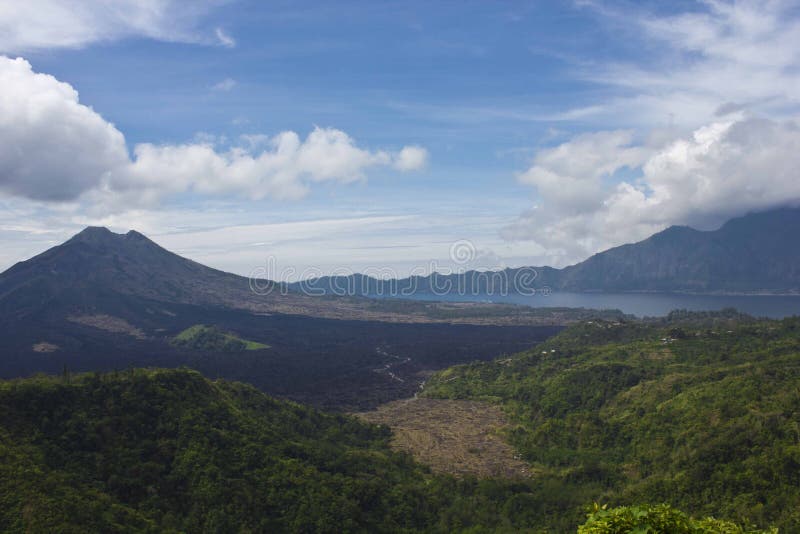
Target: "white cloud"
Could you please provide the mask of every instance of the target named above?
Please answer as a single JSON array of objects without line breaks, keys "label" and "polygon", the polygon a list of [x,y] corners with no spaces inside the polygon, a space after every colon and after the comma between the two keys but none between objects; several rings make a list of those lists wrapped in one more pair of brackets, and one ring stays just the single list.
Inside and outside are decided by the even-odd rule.
[{"label": "white cloud", "polygon": [[220,28],[215,28],[215,34],[220,44],[225,47],[230,48],[234,48],[236,45],[236,41],[230,36]]},{"label": "white cloud", "polygon": [[764,209],[784,204],[800,202],[800,182],[797,178],[797,170],[800,166],[800,129],[794,121],[779,121],[752,117],[714,123],[696,130],[690,138],[677,140],[651,157],[643,167],[643,176],[640,183],[621,183],[607,201],[607,210],[627,213],[629,220],[663,224],[679,221],[702,225],[717,223],[727,218],[750,211]]},{"label": "white cloud", "polygon": [[125,165],[128,161],[124,137],[118,130],[90,108],[80,104],[78,94],[70,85],[60,82],[51,76],[33,72],[29,63],[25,60],[0,57],[0,189],[10,194],[44,200],[63,200],[74,198],[86,190],[99,186],[111,171]]},{"label": "white cloud", "polygon": [[306,195],[311,182],[333,181],[347,183],[364,179],[366,170],[373,166],[388,165],[391,159],[389,154],[381,151],[373,152],[356,147],[353,139],[340,130],[316,128],[303,141],[295,132],[283,132],[269,139],[264,146],[256,145],[256,152],[247,148],[235,147],[223,152],[219,151],[211,144],[164,145],[140,144],[135,147],[133,161],[128,167],[112,175],[110,183],[114,192],[127,192],[149,202],[154,201],[165,195],[191,191],[208,195],[231,193],[254,199],[266,198],[296,199]]},{"label": "white cloud", "polygon": [[642,146],[632,146],[633,131],[607,131],[580,135],[568,142],[555,147],[538,152],[531,167],[525,172],[518,176],[518,180],[524,184],[535,186],[543,199],[558,205],[562,212],[576,213],[590,208],[596,203],[603,186],[603,179],[613,174],[619,169],[625,167],[635,168],[642,164],[649,151]]},{"label": "white cloud", "polygon": [[215,84],[211,88],[212,90],[222,92],[227,92],[233,89],[237,84],[237,82],[231,78],[227,78]]},{"label": "white cloud", "polygon": [[331,128],[315,128],[304,140],[291,130],[274,136],[252,135],[242,139],[243,145],[221,150],[216,147],[217,138],[201,135],[193,143],[174,145],[137,144],[130,159],[123,134],[90,108],[81,104],[75,89],[51,76],[35,73],[27,61],[0,56],[0,191],[33,199],[63,201],[89,194],[107,206],[115,202],[154,203],[166,195],[190,191],[202,194],[231,194],[252,198],[298,198],[305,195],[311,183],[328,181],[348,183],[365,179],[369,168],[394,165],[404,170],[416,169],[424,159],[424,148],[406,147],[397,154],[360,148],[345,132]]},{"label": "white cloud", "polygon": [[418,146],[406,146],[400,150],[395,159],[395,167],[402,171],[413,171],[421,169],[426,166],[428,159],[428,152],[425,148]]},{"label": "white cloud", "polygon": [[136,36],[166,41],[207,43],[218,42],[230,47],[236,43],[218,28],[213,38],[196,29],[198,21],[216,5],[224,2],[220,0],[184,2],[176,0],[83,0],[75,2],[66,2],[59,0],[0,0],[0,52],[15,53],[51,48],[80,48],[95,42],[106,42]]},{"label": "white cloud", "polygon": [[468,125],[495,124],[502,121],[545,123],[559,122],[589,124],[602,128],[632,128],[675,127],[687,132],[712,120],[720,105],[727,103],[773,118],[800,111],[800,20],[796,1],[756,0],[706,0],[695,3],[691,12],[668,16],[657,16],[647,10],[645,2],[623,2],[621,8],[613,8],[621,3],[588,1],[574,2],[597,15],[596,24],[607,28],[600,38],[632,43],[636,50],[625,59],[599,60],[591,51],[578,56],[548,49],[546,54],[564,62],[569,76],[596,89],[570,108],[556,109],[518,99],[497,99],[465,103],[427,105],[416,103],[393,102],[391,107],[430,119]]}]

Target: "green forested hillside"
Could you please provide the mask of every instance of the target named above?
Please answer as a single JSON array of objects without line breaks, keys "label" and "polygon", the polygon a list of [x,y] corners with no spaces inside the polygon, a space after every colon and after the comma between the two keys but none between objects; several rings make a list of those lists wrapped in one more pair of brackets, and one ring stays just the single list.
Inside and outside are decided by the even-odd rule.
[{"label": "green forested hillside", "polygon": [[[435,474],[388,448],[389,431],[342,415],[329,415],[292,403],[277,401],[244,384],[208,380],[191,370],[133,370],[117,373],[33,378],[0,383],[0,532],[460,532],[573,532],[586,518],[583,508],[609,484],[605,474],[597,477],[586,466],[577,469],[564,462],[557,476],[545,475],[523,481],[460,479]],[[585,532],[629,532],[616,526],[661,521],[659,514],[629,516],[627,509],[595,511],[583,528]],[[612,472],[611,461],[598,472]],[[670,511],[669,520],[684,517]],[[743,532],[732,526],[724,532]],[[690,532],[716,532],[712,530],[686,530]],[[642,492],[628,494],[636,499]]]},{"label": "green forested hillside", "polygon": [[665,504],[651,505],[623,506],[609,509],[606,505],[600,506],[595,503],[590,509],[586,522],[578,528],[578,534],[739,534],[778,534],[777,528],[771,528],[767,531],[739,525],[734,522],[707,517],[699,519],[689,516],[684,512]]},{"label": "green forested hillside", "polygon": [[439,373],[429,380],[424,393],[429,396],[491,400],[504,406],[515,425],[508,438],[535,469],[540,479],[560,481],[563,491],[591,489],[597,501],[615,504],[666,502],[700,517],[711,514],[764,526],[777,525],[784,532],[800,532],[800,319],[764,321],[674,313],[669,319],[656,323],[595,321],[572,327],[534,350],[506,359],[455,367]]},{"label": "green forested hillside", "polygon": [[[550,507],[549,486],[501,480],[464,480],[432,475],[427,469],[388,448],[389,431],[346,416],[328,415],[296,404],[274,400],[248,385],[208,380],[192,370],[133,370],[118,373],[36,378],[0,382],[0,532],[221,532],[448,532],[469,530],[506,532],[539,531],[543,507]],[[569,503],[577,511],[591,496],[577,492]],[[575,531],[579,520],[558,516],[562,529]]]}]

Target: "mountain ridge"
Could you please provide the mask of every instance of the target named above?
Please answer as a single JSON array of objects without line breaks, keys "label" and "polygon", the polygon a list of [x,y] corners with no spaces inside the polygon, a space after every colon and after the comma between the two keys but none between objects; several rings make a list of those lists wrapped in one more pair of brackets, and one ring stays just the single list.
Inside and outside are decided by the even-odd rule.
[{"label": "mountain ridge", "polygon": [[345,277],[325,277],[294,283],[290,287],[336,294],[337,289],[354,287],[360,295],[388,295],[398,292],[405,296],[421,293],[444,294],[441,288],[477,288],[477,294],[506,292],[524,294],[531,291],[602,292],[666,292],[708,294],[800,294],[800,248],[791,236],[800,233],[800,208],[780,208],[773,210],[749,214],[729,220],[716,230],[698,230],[684,225],[673,225],[639,242],[620,245],[595,254],[583,261],[560,269],[547,266],[508,268],[501,271],[482,271],[472,270],[454,274],[435,273],[428,276],[388,280],[380,280],[359,274]]},{"label": "mountain ridge", "polygon": [[800,288],[800,270],[796,267],[800,258],[800,249],[790,236],[800,232],[800,208],[781,208],[774,210],[749,214],[729,220],[716,230],[703,231],[684,226],[672,226],[638,243],[623,245],[594,255],[583,262],[563,269],[564,278],[559,281],[559,289],[589,290],[713,292],[775,292],[796,293]]},{"label": "mountain ridge", "polygon": [[[287,314],[336,319],[415,323],[460,322],[475,324],[533,324],[552,323],[539,312],[520,306],[479,303],[423,303],[403,305],[369,299],[354,293],[335,298],[262,278],[254,288],[253,279],[212,268],[170,252],[134,229],[121,235],[102,227],[88,227],[70,239],[31,258],[19,262],[0,274],[0,325],[9,318],[17,318],[45,311],[52,304],[95,311],[98,301],[104,301],[103,307],[132,299],[166,303],[238,310],[259,314]],[[114,309],[102,311],[115,316]],[[553,310],[559,315],[566,310]]]}]

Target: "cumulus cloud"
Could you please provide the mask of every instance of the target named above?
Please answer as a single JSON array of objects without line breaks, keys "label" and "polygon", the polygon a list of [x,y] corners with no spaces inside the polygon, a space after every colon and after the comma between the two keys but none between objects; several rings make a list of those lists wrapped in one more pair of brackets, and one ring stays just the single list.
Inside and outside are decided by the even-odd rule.
[{"label": "cumulus cloud", "polygon": [[0,188],[8,193],[43,200],[63,200],[74,198],[84,191],[99,186],[111,171],[124,166],[128,161],[124,137],[118,130],[90,108],[79,103],[78,94],[70,85],[60,82],[51,76],[33,72],[29,63],[25,60],[0,57]]},{"label": "cumulus cloud", "polygon": [[398,153],[360,148],[350,136],[338,129],[317,127],[304,139],[291,130],[274,136],[252,135],[241,138],[241,145],[220,149],[215,144],[217,138],[202,136],[191,143],[175,145],[137,144],[129,155],[123,134],[90,108],[80,103],[78,93],[70,86],[48,75],[35,73],[27,61],[0,56],[0,190],[10,194],[39,200],[66,201],[88,193],[105,202],[113,202],[115,197],[123,198],[125,203],[155,203],[164,196],[190,191],[202,194],[231,194],[252,198],[298,198],[307,193],[310,184],[327,181],[346,183],[365,179],[369,168],[394,166],[402,170],[412,170],[424,163],[425,150],[418,147],[405,147]]},{"label": "cumulus cloud", "polygon": [[641,220],[664,224],[675,221],[707,225],[750,211],[763,209],[800,201],[800,180],[796,179],[800,161],[800,130],[794,121],[776,121],[755,117],[724,122],[716,122],[695,131],[691,137],[677,140],[648,159],[643,168],[643,176],[639,183],[620,183],[608,201],[608,210],[625,211],[633,221]]},{"label": "cumulus cloud", "polygon": [[397,169],[403,171],[414,171],[424,168],[427,163],[428,157],[428,152],[425,148],[418,146],[405,146],[397,155],[394,164]]},{"label": "cumulus cloud", "polygon": [[284,132],[246,148],[236,147],[220,152],[211,144],[165,145],[141,144],[136,146],[132,163],[112,178],[112,185],[115,191],[136,193],[151,201],[163,195],[192,191],[203,194],[233,193],[255,199],[266,198],[295,199],[306,195],[310,183],[328,181],[347,183],[364,179],[366,170],[370,167],[389,164],[392,156],[382,151],[373,152],[357,147],[353,139],[343,131],[316,127],[304,140],[293,132]]},{"label": "cumulus cloud", "polygon": [[216,5],[221,4],[223,0],[210,0],[187,2],[176,0],[117,0],[110,2],[103,0],[83,0],[79,2],[64,2],[59,0],[0,1],[0,52],[21,52],[50,48],[79,48],[95,42],[112,41],[135,36],[177,42],[219,43],[225,46],[235,46],[235,41],[220,29],[216,30],[214,36],[204,34],[196,29],[198,21]]},{"label": "cumulus cloud", "polygon": [[[549,250],[554,263],[562,264],[578,261],[599,250],[643,238],[672,224],[688,224],[704,228],[714,227],[730,217],[777,206],[800,203],[800,180],[796,179],[800,163],[800,128],[795,121],[778,121],[741,115],[725,121],[714,122],[697,129],[689,136],[676,139],[657,149],[645,146],[631,147],[619,142],[621,132],[598,132],[544,151],[521,179],[537,188],[540,203],[502,231],[505,238],[513,240],[532,240]],[[598,173],[609,175],[632,165],[638,169],[638,177],[604,182],[598,179]],[[587,164],[561,165],[587,159]],[[584,183],[590,194],[580,192]],[[528,179],[532,175],[545,177],[535,180]],[[580,209],[575,209],[576,198],[580,200]],[[592,154],[601,158],[592,161]]]},{"label": "cumulus cloud", "polygon": [[624,167],[635,168],[642,164],[648,152],[646,148],[639,146],[632,146],[633,138],[633,131],[610,131],[583,134],[566,143],[553,148],[542,150],[536,156],[532,166],[518,177],[520,183],[535,186],[541,196],[558,205],[562,211],[573,213],[589,209],[596,201],[601,192],[604,179]]}]

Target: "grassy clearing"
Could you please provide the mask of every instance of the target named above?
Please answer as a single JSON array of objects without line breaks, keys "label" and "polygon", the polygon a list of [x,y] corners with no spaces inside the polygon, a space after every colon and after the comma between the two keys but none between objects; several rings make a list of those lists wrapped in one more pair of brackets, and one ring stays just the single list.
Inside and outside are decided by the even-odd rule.
[{"label": "grassy clearing", "polygon": [[374,411],[357,414],[362,420],[388,426],[393,430],[392,447],[411,453],[418,461],[429,466],[436,472],[453,474],[457,476],[472,475],[483,477],[523,478],[531,475],[527,465],[500,436],[508,424],[505,416],[499,407],[484,402],[419,398],[389,402]]},{"label": "grassy clearing", "polygon": [[269,345],[249,340],[242,339],[231,333],[222,331],[215,326],[199,325],[195,325],[182,331],[171,340],[174,345],[201,350],[238,352],[267,349]]}]

